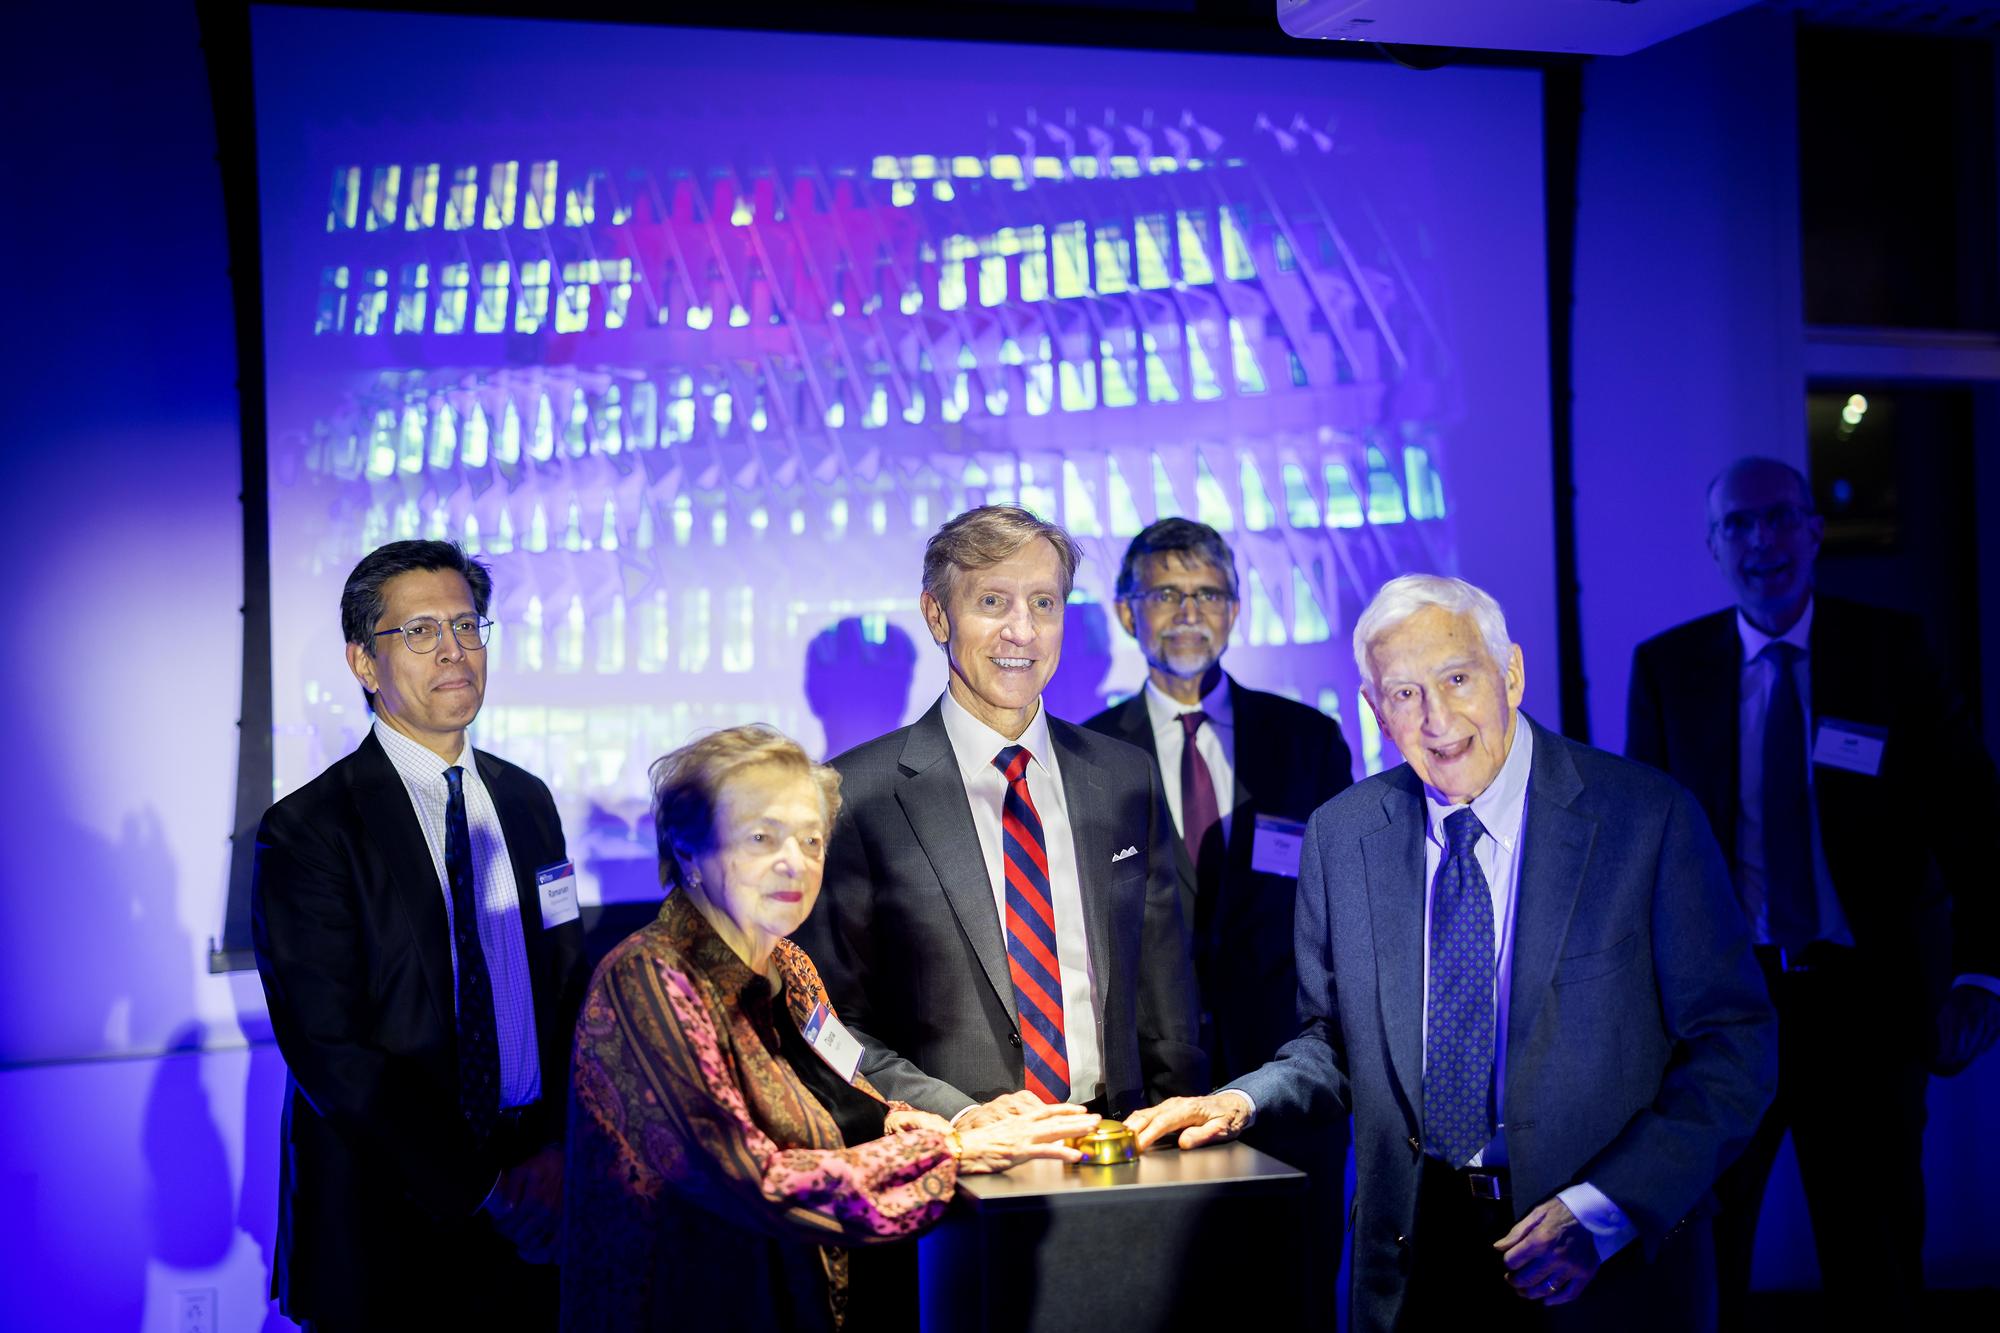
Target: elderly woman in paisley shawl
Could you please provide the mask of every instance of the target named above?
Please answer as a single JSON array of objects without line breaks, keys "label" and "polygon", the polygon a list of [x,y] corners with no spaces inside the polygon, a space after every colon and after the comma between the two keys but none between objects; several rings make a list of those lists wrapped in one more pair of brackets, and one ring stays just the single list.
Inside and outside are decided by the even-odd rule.
[{"label": "elderly woman in paisley shawl", "polygon": [[[566,1181],[562,1319],[567,1330],[732,1329],[837,1329],[849,1312],[850,1247],[910,1236],[939,1218],[959,1174],[1002,1170],[1027,1158],[1079,1159],[1061,1140],[1090,1131],[1097,1119],[1077,1105],[1038,1107],[988,1126],[954,1133],[942,1118],[883,1100],[856,1070],[860,1049],[832,1012],[811,961],[785,938],[806,919],[819,891],[826,840],[839,804],[839,775],[772,728],[748,725],[715,732],[664,757],[652,769],[660,870],[668,895],[656,920],[617,946],[595,971],[577,1030]],[[875,1324],[861,1269],[852,1325]],[[914,1309],[914,1292],[879,1293],[888,1308]]]}]

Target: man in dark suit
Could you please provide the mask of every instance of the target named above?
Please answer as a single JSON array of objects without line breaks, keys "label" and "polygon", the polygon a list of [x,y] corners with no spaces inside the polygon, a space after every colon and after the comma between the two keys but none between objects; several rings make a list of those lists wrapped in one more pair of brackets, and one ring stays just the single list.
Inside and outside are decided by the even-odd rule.
[{"label": "man in dark suit", "polygon": [[1409,574],[1384,585],[1355,628],[1356,658],[1381,725],[1407,762],[1352,786],[1312,816],[1302,862],[1296,935],[1303,1029],[1270,1063],[1211,1096],[1170,1102],[1131,1117],[1143,1147],[1178,1129],[1183,1149],[1235,1136],[1256,1116],[1283,1120],[1353,1114],[1357,1168],[1352,1310],[1355,1328],[1700,1328],[1713,1323],[1713,1259],[1704,1210],[1711,1186],[1768,1105],[1775,1066],[1773,1022],[1714,839],[1690,795],[1655,773],[1523,721],[1524,660],[1492,598],[1458,579]]},{"label": "man in dark suit", "polygon": [[[1742,1159],[1719,1186],[1718,1253],[1725,1323],[1741,1325],[1763,1188],[1787,1128],[1793,1136],[1826,1291],[1845,1316],[1901,1322],[1921,1288],[1924,1209],[1921,1149],[1927,1071],[1956,1072],[1991,1044],[2000,1025],[2000,931],[1996,931],[1996,775],[1966,702],[1948,688],[1913,618],[1813,593],[1813,568],[1823,527],[1804,477],[1787,464],[1756,458],[1737,461],[1710,484],[1708,548],[1735,594],[1736,605],[1664,632],[1636,649],[1630,682],[1627,753],[1667,771],[1697,794],[1726,853],[1780,1020],[1780,1094]],[[1952,944],[1942,944],[1948,897]],[[1949,973],[1927,960],[1949,952]]]},{"label": "man in dark suit", "polygon": [[944,523],[926,548],[921,604],[926,624],[948,660],[948,690],[919,721],[837,756],[843,795],[818,905],[796,936],[818,967],[832,1001],[864,1047],[861,1068],[884,1094],[969,1125],[1003,1114],[1026,1098],[1110,1112],[1205,1085],[1205,1062],[1196,1041],[1191,970],[1164,813],[1151,766],[1138,750],[1046,716],[1040,693],[1057,665],[1077,550],[1064,531],[1015,506],[984,506]]},{"label": "man in dark suit", "polygon": [[289,1316],[315,1330],[552,1326],[569,1047],[584,980],[576,893],[557,813],[545,785],[519,768],[468,746],[465,733],[483,701],[490,575],[452,543],[403,540],[372,551],[347,579],[341,609],[348,663],[374,710],[374,727],[356,751],[271,808],[260,826],[252,892],[253,938],[274,1032],[288,1068],[274,1293]]},{"label": "man in dark suit", "polygon": [[1184,915],[1191,923],[1203,1042],[1213,1077],[1222,1081],[1257,1068],[1297,1031],[1297,987],[1292,942],[1298,864],[1305,822],[1314,810],[1351,783],[1350,756],[1337,723],[1316,710],[1280,696],[1245,688],[1219,666],[1240,607],[1234,553],[1215,529],[1184,518],[1167,518],[1148,526],[1128,545],[1118,577],[1116,609],[1120,625],[1137,640],[1149,668],[1146,683],[1132,698],[1089,719],[1086,727],[1137,746],[1153,758],[1178,836],[1173,847]]}]

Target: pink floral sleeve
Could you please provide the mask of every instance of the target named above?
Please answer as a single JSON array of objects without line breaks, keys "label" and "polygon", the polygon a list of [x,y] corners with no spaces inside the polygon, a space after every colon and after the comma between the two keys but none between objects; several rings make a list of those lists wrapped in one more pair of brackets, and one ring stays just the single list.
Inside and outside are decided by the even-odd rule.
[{"label": "pink floral sleeve", "polygon": [[956,1167],[942,1135],[928,1130],[897,1133],[850,1148],[843,1147],[832,1119],[700,973],[637,950],[619,950],[600,971],[579,1024],[576,1061],[578,1107],[617,1145],[636,1189],[671,1188],[732,1222],[761,1231],[851,1244],[908,1235],[938,1218],[955,1185]]}]

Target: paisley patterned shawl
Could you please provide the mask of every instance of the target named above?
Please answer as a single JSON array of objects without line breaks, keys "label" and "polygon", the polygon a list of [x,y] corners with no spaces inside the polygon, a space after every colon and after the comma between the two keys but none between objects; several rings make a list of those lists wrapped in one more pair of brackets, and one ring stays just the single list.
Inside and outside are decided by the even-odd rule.
[{"label": "paisley patterned shawl", "polygon": [[[909,1236],[938,1218],[955,1185],[956,1167],[941,1133],[914,1129],[845,1148],[834,1120],[779,1056],[770,984],[744,964],[693,907],[676,894],[666,900],[657,919],[616,947],[598,967],[587,995],[576,1036],[565,1215],[564,1306],[566,1327],[648,1328],[665,1324],[667,1303],[684,1318],[698,1305],[724,1310],[732,1292],[767,1292],[806,1281],[798,1271],[770,1273],[809,1241],[817,1250],[821,1308],[798,1315],[837,1328],[845,1305],[846,1246]],[[661,1246],[631,1232],[687,1203],[779,1246],[717,1237],[694,1271],[680,1268],[686,1246]],[[773,956],[786,1008],[800,1027],[826,996],[813,964],[798,947],[780,940]],[[878,1095],[857,1073],[855,1087]],[[662,1261],[680,1271],[658,1274]]]}]

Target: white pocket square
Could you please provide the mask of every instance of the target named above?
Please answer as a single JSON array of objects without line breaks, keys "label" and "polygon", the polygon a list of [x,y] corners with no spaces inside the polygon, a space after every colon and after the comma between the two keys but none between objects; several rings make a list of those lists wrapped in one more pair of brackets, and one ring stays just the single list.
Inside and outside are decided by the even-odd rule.
[{"label": "white pocket square", "polygon": [[1129,846],[1113,856],[1112,861],[1114,864],[1137,854],[1137,850],[1136,846]]}]

